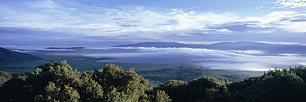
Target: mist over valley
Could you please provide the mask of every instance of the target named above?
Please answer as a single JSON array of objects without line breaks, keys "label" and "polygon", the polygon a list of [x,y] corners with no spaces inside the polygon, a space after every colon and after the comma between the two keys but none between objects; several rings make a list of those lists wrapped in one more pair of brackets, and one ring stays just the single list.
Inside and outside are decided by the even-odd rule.
[{"label": "mist over valley", "polygon": [[175,63],[192,64],[210,68],[215,69],[241,70],[258,71],[265,71],[269,69],[280,68],[285,68],[297,66],[306,64],[305,60],[305,54],[306,46],[302,45],[292,44],[272,44],[256,42],[242,42],[223,42],[211,44],[187,44],[172,42],[147,42],[141,43],[120,45],[107,47],[76,47],[70,46],[56,47],[52,46],[48,47],[38,47],[6,46],[2,46],[15,51],[26,53],[31,53],[35,56],[35,53],[56,52],[63,53],[80,53],[80,55],[84,57],[101,58],[108,58],[101,60],[96,60],[97,63],[155,63],[159,64],[170,63]]}]

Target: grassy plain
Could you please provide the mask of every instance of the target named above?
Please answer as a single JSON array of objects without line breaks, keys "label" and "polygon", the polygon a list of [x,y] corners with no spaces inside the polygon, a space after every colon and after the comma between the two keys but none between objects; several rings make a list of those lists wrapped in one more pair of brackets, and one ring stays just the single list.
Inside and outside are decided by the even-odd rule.
[{"label": "grassy plain", "polygon": [[[241,80],[246,79],[252,76],[262,75],[264,73],[261,71],[249,71],[231,70],[211,69],[195,65],[189,64],[165,63],[167,64],[145,63],[112,63],[126,70],[130,68],[134,68],[134,69],[138,74],[143,76],[144,78],[149,79],[153,86],[164,83],[169,80],[175,80],[190,81],[199,77],[206,76],[213,77],[222,80],[226,78],[231,81],[236,79]],[[90,71],[97,69],[101,69],[104,68],[105,64],[110,64],[103,62],[95,62],[101,60],[110,59],[108,58],[100,58],[84,57],[83,55],[87,54],[91,54],[94,52],[46,52],[42,53],[38,53],[32,54],[42,58],[45,60],[30,61],[26,61],[21,63],[5,64],[0,65],[0,71],[5,71],[9,73],[15,73],[20,74],[26,72],[30,72],[34,71],[37,65],[47,63],[52,63],[55,61],[60,61],[65,60],[71,65],[73,69],[76,69],[81,72]]]}]

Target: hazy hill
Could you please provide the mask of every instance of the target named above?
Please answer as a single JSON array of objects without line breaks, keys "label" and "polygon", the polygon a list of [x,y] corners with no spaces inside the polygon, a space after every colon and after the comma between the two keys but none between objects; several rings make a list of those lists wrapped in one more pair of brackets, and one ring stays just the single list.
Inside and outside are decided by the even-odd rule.
[{"label": "hazy hill", "polygon": [[0,47],[0,63],[4,64],[5,63],[18,63],[22,61],[38,60],[41,60],[41,58],[28,54],[18,52],[7,50],[9,49],[5,49]]},{"label": "hazy hill", "polygon": [[48,47],[45,49],[74,49],[75,50],[87,48],[85,47]]},{"label": "hazy hill", "polygon": [[144,43],[129,44],[114,46],[117,47],[156,47],[160,48],[175,47],[191,47],[191,44],[185,44],[174,42],[142,42]]}]

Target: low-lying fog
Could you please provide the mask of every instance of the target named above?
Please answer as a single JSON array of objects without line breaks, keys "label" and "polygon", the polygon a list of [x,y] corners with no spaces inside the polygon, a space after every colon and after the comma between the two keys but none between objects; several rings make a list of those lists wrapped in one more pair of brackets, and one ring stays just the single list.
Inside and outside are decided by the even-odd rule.
[{"label": "low-lying fog", "polygon": [[94,48],[86,47],[77,49],[65,48],[53,48],[41,47],[9,46],[0,46],[2,47],[21,52],[26,53],[30,53],[34,54],[40,51],[60,51],[58,52],[64,51],[65,53],[70,52],[82,52],[86,51],[88,54],[83,55],[83,57],[106,58],[110,58],[112,59],[98,60],[96,62],[107,62],[130,63],[178,63],[195,64],[214,69],[225,69],[244,70],[263,71],[267,71],[268,69],[281,68],[287,68],[302,65],[306,65],[306,58],[304,54],[287,53],[283,53],[271,54],[271,52],[264,51],[251,49],[252,50],[214,50],[202,48],[180,48],[170,47],[166,48],[146,47],[116,47],[98,48]]},{"label": "low-lying fog", "polygon": [[[214,50],[199,48],[171,48],[137,47],[126,47],[121,49],[121,51],[134,49],[133,51],[121,52],[116,52],[112,53],[112,52],[101,54],[87,54],[83,56],[90,57],[96,57],[94,58],[104,57],[115,58],[111,59],[101,60],[97,62],[109,62],[132,63],[184,63],[195,64],[215,69],[228,69],[243,70],[266,71],[269,69],[280,68],[285,68],[297,66],[306,64],[305,57],[298,54],[291,54],[285,53],[272,56],[270,55],[265,55],[264,56],[265,52],[256,50],[248,50],[244,51],[232,50],[223,50],[225,51],[218,50]],[[120,49],[119,47],[115,49]]]}]

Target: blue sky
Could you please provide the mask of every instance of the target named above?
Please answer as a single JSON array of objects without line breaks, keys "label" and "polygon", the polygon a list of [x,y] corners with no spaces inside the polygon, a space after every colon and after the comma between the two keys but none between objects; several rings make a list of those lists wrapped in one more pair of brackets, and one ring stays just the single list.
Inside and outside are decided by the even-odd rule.
[{"label": "blue sky", "polygon": [[306,8],[306,0],[211,0],[123,0],[44,0],[0,0],[0,45],[40,46],[108,46],[131,43],[158,41],[189,43],[199,43],[204,44],[227,41],[256,41],[270,43],[280,43],[284,44],[288,43],[301,44],[306,45]]}]

